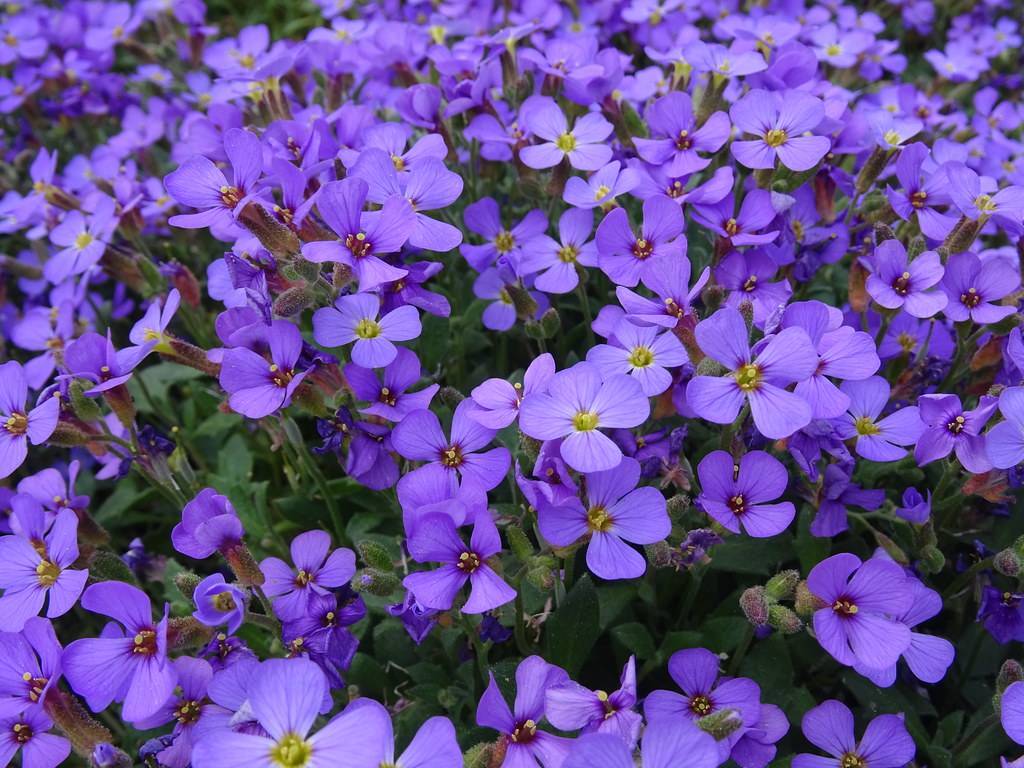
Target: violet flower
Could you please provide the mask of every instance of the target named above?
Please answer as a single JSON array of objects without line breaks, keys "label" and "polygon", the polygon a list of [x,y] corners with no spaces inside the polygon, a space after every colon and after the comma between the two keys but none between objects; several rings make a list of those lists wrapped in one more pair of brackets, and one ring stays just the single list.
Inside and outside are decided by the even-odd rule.
[{"label": "violet flower", "polygon": [[400,306],[380,317],[380,299],[370,292],[339,296],[331,306],[318,309],[313,315],[313,329],[315,341],[326,347],[338,347],[355,341],[351,351],[352,361],[365,368],[381,368],[391,363],[397,357],[397,348],[392,342],[412,340],[418,337],[422,330],[418,310],[412,305]]},{"label": "violet flower", "polygon": [[663,332],[656,326],[642,326],[634,324],[627,319],[621,319],[614,327],[613,343],[594,346],[587,353],[587,361],[593,363],[605,377],[622,374],[627,374],[639,382],[645,396],[656,396],[667,390],[672,384],[672,375],[668,369],[675,368],[689,362],[688,354],[674,333]]},{"label": "violet flower", "polygon": [[[642,768],[679,768],[682,764],[687,768],[713,768],[720,764],[719,750],[712,736],[694,726],[683,721],[662,720],[648,726],[644,733],[641,749]],[[618,737],[603,733],[593,733],[582,736],[573,743],[568,756],[562,764],[562,768],[636,768],[632,752]]]},{"label": "violet flower", "polygon": [[109,624],[100,637],[75,640],[65,649],[62,660],[64,675],[74,691],[83,697],[94,712],[102,711],[115,701],[123,702],[121,717],[132,724],[156,713],[169,697],[177,682],[177,672],[167,656],[168,605],[160,621],[154,623],[149,596],[136,587],[118,581],[104,581],[89,586],[82,595],[81,604],[84,609],[115,619],[121,626]]},{"label": "violet flower", "polygon": [[790,382],[803,381],[812,375],[818,365],[818,357],[807,334],[800,328],[787,328],[774,335],[754,358],[750,349],[746,325],[740,313],[733,308],[723,308],[696,326],[697,343],[708,356],[725,366],[729,373],[724,377],[696,376],[687,385],[687,402],[698,416],[714,423],[729,424],[735,420],[744,402],[748,403],[756,426],[761,433],[772,440],[787,437],[811,421],[811,407],[803,398],[782,388]]},{"label": "violet flower", "polygon": [[228,403],[233,410],[249,418],[256,419],[262,418],[290,405],[293,394],[309,372],[296,370],[303,347],[302,337],[297,327],[287,320],[274,320],[266,330],[267,341],[271,359],[269,363],[264,357],[244,346],[234,347],[224,351],[219,378],[220,385],[229,395]]},{"label": "violet flower", "polygon": [[655,264],[662,260],[673,260],[685,258],[684,220],[680,208],[667,197],[657,196],[645,200],[643,204],[643,220],[639,238],[631,228],[627,212],[621,208],[616,208],[606,215],[597,229],[596,238],[599,268],[617,285],[632,287],[650,274]]},{"label": "violet flower", "polygon": [[987,454],[993,466],[1000,469],[1008,469],[1024,461],[1024,387],[1010,387],[1003,390],[999,397],[998,407],[1005,420],[991,429],[986,436],[986,446]]},{"label": "violet flower", "polygon": [[774,536],[788,528],[796,514],[792,502],[769,503],[783,494],[788,484],[788,473],[781,462],[763,451],[754,451],[744,454],[737,463],[727,451],[717,450],[706,455],[698,466],[698,476],[702,490],[695,503],[725,528],[735,533],[740,533],[741,527],[748,535],[759,538]]},{"label": "violet flower", "polygon": [[876,670],[893,666],[910,645],[911,633],[906,625],[891,618],[907,610],[914,596],[900,567],[891,561],[875,558],[863,562],[853,554],[841,553],[822,560],[810,572],[807,582],[810,592],[825,604],[813,614],[813,625],[818,641],[824,649],[842,664]]},{"label": "violet flower", "polygon": [[471,587],[469,597],[459,610],[466,614],[481,613],[494,609],[513,600],[517,594],[492,568],[487,559],[501,552],[501,543],[497,529],[488,516],[477,516],[468,546],[461,538],[451,517],[440,513],[429,513],[419,520],[407,543],[410,554],[418,563],[439,562],[442,566],[435,570],[413,572],[404,578],[403,584],[415,597],[418,603],[428,608],[447,610],[451,608],[458,593],[468,581]]},{"label": "violet flower", "polygon": [[193,616],[206,626],[214,627],[226,624],[228,633],[235,633],[244,621],[247,596],[245,592],[236,585],[226,583],[223,574],[215,573],[202,580],[195,588],[193,598],[197,610],[193,612]]},{"label": "violet flower", "polygon": [[577,176],[572,176],[567,180],[563,194],[563,201],[576,208],[590,209],[612,203],[616,197],[631,192],[639,182],[639,175],[634,169],[624,166],[616,160],[603,166],[585,180]]},{"label": "violet flower", "polygon": [[195,559],[205,559],[218,551],[226,553],[241,543],[244,532],[243,526],[229,499],[212,488],[204,488],[182,509],[182,519],[171,531],[171,541],[174,549],[182,554]]},{"label": "violet flower", "polygon": [[0,478],[8,477],[25,462],[28,452],[28,442],[38,445],[46,441],[55,430],[59,418],[60,404],[58,397],[48,397],[31,411],[26,408],[28,393],[24,370],[18,362],[10,361],[0,365]]},{"label": "violet flower", "polygon": [[21,765],[27,768],[55,768],[65,762],[71,751],[71,742],[67,739],[49,732],[53,726],[53,722],[41,706],[26,711],[12,717],[0,718],[0,758],[10,762],[18,751],[21,750]]},{"label": "violet flower", "polygon": [[1002,258],[990,258],[982,261],[975,253],[952,254],[947,262],[941,285],[949,300],[944,309],[946,317],[957,322],[969,320],[982,325],[995,323],[1017,312],[1016,307],[1009,305],[998,305],[994,303],[1017,290],[1020,283],[1019,271]]},{"label": "violet flower", "polygon": [[634,138],[634,143],[641,158],[652,165],[663,166],[666,173],[673,177],[681,177],[700,171],[710,164],[710,159],[701,156],[698,152],[715,154],[729,138],[730,125],[728,116],[723,112],[716,112],[709,116],[701,126],[697,127],[690,97],[686,92],[674,91],[654,101],[647,109],[645,115],[653,139]]},{"label": "violet flower", "polygon": [[260,568],[265,577],[264,591],[273,601],[274,612],[280,619],[289,620],[306,614],[313,594],[327,594],[328,589],[347,585],[356,572],[355,555],[351,549],[339,548],[330,553],[331,538],[327,532],[320,530],[310,530],[295,536],[290,544],[290,552],[295,568],[291,568],[278,557],[267,557],[261,562]]},{"label": "violet flower", "polygon": [[619,689],[610,693],[600,690],[591,690],[571,680],[546,690],[545,699],[546,715],[551,724],[562,731],[581,730],[581,734],[598,733],[614,735],[631,749],[638,740],[643,719],[634,708],[637,702],[636,664],[634,656],[630,656],[622,670]]},{"label": "violet flower", "polygon": [[50,240],[62,249],[49,257],[44,266],[44,276],[52,283],[57,284],[69,276],[83,274],[100,261],[118,224],[114,200],[103,195],[88,218],[79,211],[70,211],[61,223],[50,232]]},{"label": "violet flower", "polygon": [[821,123],[825,115],[824,105],[819,99],[803,91],[792,90],[780,93],[756,89],[748,93],[730,107],[730,118],[740,132],[757,136],[754,140],[734,141],[731,146],[732,155],[746,167],[756,169],[773,169],[777,158],[789,170],[800,172],[813,168],[830,150],[832,142],[825,136],[806,135]]},{"label": "violet flower", "polygon": [[611,161],[612,149],[604,140],[613,132],[613,126],[598,112],[589,112],[580,117],[570,129],[567,118],[553,99],[542,97],[535,103],[524,105],[527,128],[535,135],[544,140],[541,144],[527,146],[520,149],[519,156],[524,165],[536,169],[544,169],[556,166],[566,157],[573,168],[588,171],[596,170]]},{"label": "violet flower", "polygon": [[931,317],[946,307],[948,301],[947,294],[932,288],[942,279],[944,271],[939,255],[933,251],[925,251],[910,261],[905,248],[899,240],[889,238],[875,248],[873,259],[873,272],[868,276],[866,287],[871,296],[878,304],[887,309],[902,309],[915,317],[922,318]]},{"label": "violet flower", "polygon": [[598,250],[594,241],[588,241],[593,225],[593,213],[588,209],[568,209],[559,219],[559,243],[545,235],[535,239],[519,264],[519,274],[531,275],[539,272],[533,283],[536,288],[547,293],[564,294],[574,290],[578,284],[580,267],[593,267],[598,265]]},{"label": "violet flower", "polygon": [[106,338],[95,332],[85,333],[69,345],[65,352],[64,361],[65,368],[72,377],[85,379],[95,384],[84,392],[88,396],[96,396],[124,384],[132,377],[134,370],[156,343],[148,342],[142,346],[131,347],[120,350],[115,349],[108,329]]},{"label": "violet flower", "polygon": [[830,755],[831,759],[804,753],[796,755],[792,762],[793,768],[841,768],[860,765],[876,768],[902,768],[915,757],[916,747],[904,724],[902,716],[889,714],[880,715],[871,720],[859,742],[855,735],[853,714],[848,707],[836,700],[828,700],[810,710],[804,715],[801,726],[805,737],[815,746]]},{"label": "violet flower", "polygon": [[538,511],[538,523],[543,537],[557,547],[567,547],[585,537],[589,538],[586,557],[588,568],[596,575],[604,579],[628,579],[641,577],[647,569],[647,559],[624,542],[644,545],[657,543],[670,535],[671,524],[666,511],[666,502],[660,491],[650,486],[636,488],[640,478],[640,464],[633,458],[623,457],[614,468],[586,474],[587,503],[585,507],[575,496],[557,505],[542,502]]},{"label": "violet flower", "polygon": [[510,383],[504,379],[492,378],[488,379],[473,389],[470,396],[477,407],[469,412],[470,417],[489,429],[503,429],[515,421],[519,414],[519,409],[524,399],[532,393],[545,391],[551,378],[555,372],[555,362],[550,353],[544,353],[534,359],[524,373],[522,383]]},{"label": "violet flower", "polygon": [[983,395],[975,408],[971,410],[964,409],[958,396],[951,394],[925,394],[918,399],[919,416],[925,425],[915,448],[915,461],[922,466],[947,456],[955,451],[956,457],[967,471],[977,475],[993,468],[986,451],[986,439],[981,433],[1000,402],[996,398]]},{"label": "violet flower", "polygon": [[643,423],[649,415],[650,405],[636,380],[626,375],[614,374],[603,380],[599,369],[591,363],[581,362],[554,375],[549,383],[547,392],[534,394],[520,409],[520,427],[525,434],[540,440],[564,438],[560,447],[561,456],[570,467],[584,473],[616,468],[622,457],[621,449],[599,430],[606,428],[631,428]]},{"label": "violet flower", "polygon": [[420,379],[422,374],[419,360],[415,353],[405,348],[396,348],[396,356],[392,362],[384,366],[382,380],[373,370],[354,363],[345,366],[344,371],[345,378],[357,399],[370,402],[369,406],[360,409],[361,412],[380,417],[392,422],[398,422],[411,412],[429,408],[430,402],[441,386],[436,383],[416,392],[406,391]]},{"label": "violet flower", "polygon": [[538,762],[546,768],[554,768],[561,765],[570,748],[570,740],[549,733],[539,728],[545,716],[545,692],[569,680],[568,674],[562,669],[545,661],[540,656],[529,656],[520,663],[516,671],[516,695],[513,708],[509,708],[491,672],[489,684],[477,706],[476,720],[479,725],[499,731],[505,746],[505,757],[499,768],[534,768]]},{"label": "violet flower", "polygon": [[872,376],[864,380],[843,382],[841,390],[849,400],[848,411],[837,419],[837,432],[842,439],[855,439],[855,449],[858,454],[872,461],[883,462],[897,461],[907,455],[906,446],[915,445],[926,425],[921,421],[918,406],[910,406],[898,409],[883,418],[879,418],[889,403],[890,393],[889,383],[882,376]]}]

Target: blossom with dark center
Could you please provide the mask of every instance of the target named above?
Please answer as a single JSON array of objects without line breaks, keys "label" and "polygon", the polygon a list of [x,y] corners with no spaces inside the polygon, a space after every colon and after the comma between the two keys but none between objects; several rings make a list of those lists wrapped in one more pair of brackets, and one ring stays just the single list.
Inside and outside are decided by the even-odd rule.
[{"label": "blossom with dark center", "polygon": [[48,397],[33,409],[26,408],[28,389],[23,368],[19,362],[10,361],[0,365],[0,478],[8,477],[25,462],[28,452],[28,442],[38,446],[51,436],[57,425],[60,409],[60,402],[58,397]]},{"label": "blossom with dark center", "polygon": [[631,747],[635,745],[639,737],[642,721],[640,714],[634,708],[637,702],[637,689],[635,656],[630,656],[622,670],[619,689],[609,693],[602,690],[591,690],[573,681],[569,680],[548,690],[545,696],[546,714],[552,725],[563,731],[581,730],[582,734],[601,733],[616,735],[623,743]]},{"label": "blossom with dark center", "polygon": [[297,327],[287,320],[274,320],[266,331],[270,361],[245,346],[234,347],[224,351],[219,378],[220,384],[229,395],[228,403],[233,410],[249,418],[262,418],[288,406],[294,393],[308,372],[296,370],[303,347],[302,337]]},{"label": "blossom with dark center", "polygon": [[643,160],[656,166],[664,166],[664,171],[671,177],[683,177],[701,170],[710,165],[710,159],[701,156],[698,152],[713,154],[718,151],[729,138],[730,126],[728,115],[721,111],[711,114],[701,126],[697,126],[689,94],[678,91],[672,92],[652,102],[645,112],[652,138],[633,138],[638,154]]},{"label": "blossom with dark center", "polygon": [[992,466],[986,451],[986,439],[982,432],[999,404],[998,398],[983,395],[974,409],[964,409],[958,396],[951,394],[925,394],[918,399],[919,413],[925,427],[917,442],[914,455],[918,465],[922,466],[947,456],[953,451],[966,471],[977,474],[988,471]]},{"label": "blossom with dark center", "polygon": [[438,562],[441,566],[434,570],[413,572],[404,578],[403,584],[415,597],[418,603],[428,608],[447,610],[452,607],[456,597],[465,584],[470,583],[470,594],[460,609],[463,613],[484,613],[514,600],[516,593],[488,563],[488,559],[501,552],[501,543],[497,529],[488,515],[477,517],[469,543],[464,542],[450,516],[439,513],[429,513],[421,519],[409,537],[407,545],[412,558],[421,563]]},{"label": "blossom with dark center", "polygon": [[813,615],[813,624],[818,643],[841,664],[875,670],[891,667],[910,646],[911,633],[906,625],[891,618],[906,611],[914,598],[907,577],[896,563],[876,557],[865,562],[851,553],[841,553],[827,558],[816,565],[807,578],[808,589],[824,604]]},{"label": "blossom with dark center", "polygon": [[205,625],[213,627],[226,623],[229,634],[236,632],[244,620],[247,595],[238,585],[226,583],[224,576],[217,572],[203,579],[196,587],[192,597],[197,609],[192,615]]},{"label": "blossom with dark center", "polygon": [[339,548],[330,553],[331,537],[327,532],[320,530],[310,530],[295,536],[289,546],[294,569],[278,557],[266,557],[259,566],[266,579],[263,588],[267,596],[272,597],[274,610],[279,618],[289,620],[306,614],[313,594],[327,594],[329,589],[341,587],[349,583],[356,570],[354,552],[347,548]]},{"label": "blossom with dark center", "polygon": [[657,196],[645,200],[643,204],[643,219],[639,235],[631,228],[626,210],[622,208],[616,208],[607,214],[598,227],[596,235],[599,268],[617,285],[633,287],[646,278],[659,261],[685,258],[686,240],[684,234],[684,219],[679,206],[665,196]]},{"label": "blossom with dark center", "polygon": [[744,532],[753,537],[771,537],[787,529],[796,514],[792,502],[770,503],[783,494],[788,484],[788,473],[781,462],[763,451],[753,451],[745,454],[737,461],[725,450],[717,450],[706,455],[698,466],[698,476],[701,486],[701,492],[695,503],[720,524],[735,533]]},{"label": "blossom with dark center", "polygon": [[396,358],[384,367],[382,379],[373,370],[354,363],[344,366],[345,377],[357,399],[368,402],[367,406],[359,409],[363,413],[381,417],[393,422],[399,422],[410,412],[427,408],[440,387],[436,382],[416,392],[407,392],[409,388],[420,380],[422,373],[419,360],[415,353],[405,348],[396,348]]},{"label": "blossom with dark center", "polygon": [[810,710],[804,715],[801,726],[805,737],[814,745],[831,756],[827,758],[805,753],[797,754],[792,761],[792,768],[902,768],[915,757],[916,748],[901,715],[885,714],[877,716],[869,723],[860,740],[856,739],[853,714],[847,706],[836,700],[828,700]]},{"label": "blossom with dark center", "polygon": [[1021,283],[1018,269],[1002,258],[989,258],[983,261],[974,253],[951,254],[947,263],[941,285],[949,300],[943,312],[949,319],[959,322],[971,320],[980,325],[995,323],[1017,312],[1016,306],[995,303],[1016,291]]},{"label": "blossom with dark center", "polygon": [[924,251],[911,261],[904,246],[899,240],[889,238],[875,248],[872,260],[873,270],[867,280],[866,287],[872,298],[881,306],[887,309],[902,309],[914,317],[923,318],[931,317],[946,307],[948,299],[944,292],[934,288],[942,279],[944,271],[939,254],[933,251]]}]

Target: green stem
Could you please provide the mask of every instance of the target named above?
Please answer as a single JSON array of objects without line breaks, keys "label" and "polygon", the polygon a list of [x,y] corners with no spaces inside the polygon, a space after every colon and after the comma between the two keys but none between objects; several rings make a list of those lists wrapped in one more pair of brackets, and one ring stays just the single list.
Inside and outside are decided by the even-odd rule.
[{"label": "green stem", "polygon": [[531,650],[525,632],[525,625],[524,621],[525,615],[522,594],[521,584],[516,583],[516,596],[514,606],[515,613],[514,620],[514,636],[517,648],[520,654],[525,657],[531,655]]},{"label": "green stem", "polygon": [[593,319],[588,297],[585,289],[582,280],[578,280],[576,290],[581,309],[584,319],[588,340],[588,348],[595,345],[596,341],[592,327]]},{"label": "green stem", "polygon": [[488,680],[488,672],[489,666],[487,656],[487,648],[481,639],[476,627],[472,623],[468,615],[460,613],[461,623],[469,641],[474,649],[478,672],[483,683],[486,685]]},{"label": "green stem", "polygon": [[748,624],[740,644],[730,661],[728,672],[729,676],[735,676],[739,670],[741,664],[754,639],[754,630],[753,626]]},{"label": "green stem", "polygon": [[990,728],[999,723],[999,715],[993,712],[984,719],[972,732],[968,734],[953,748],[952,753],[955,758],[960,756],[979,738],[987,732]]}]

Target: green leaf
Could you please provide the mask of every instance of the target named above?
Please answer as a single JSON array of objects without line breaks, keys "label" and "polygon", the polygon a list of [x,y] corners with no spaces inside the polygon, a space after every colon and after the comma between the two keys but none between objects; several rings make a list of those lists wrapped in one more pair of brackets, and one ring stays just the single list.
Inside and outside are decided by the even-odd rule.
[{"label": "green leaf", "polygon": [[589,576],[585,574],[571,589],[563,603],[547,622],[546,647],[546,657],[548,661],[564,668],[571,676],[575,676],[588,657],[598,637],[600,630],[600,606],[597,593]]},{"label": "green leaf", "polygon": [[611,631],[611,636],[623,645],[628,652],[636,655],[638,660],[646,660],[654,657],[656,653],[654,640],[649,630],[641,624],[636,622],[632,622],[615,627]]}]

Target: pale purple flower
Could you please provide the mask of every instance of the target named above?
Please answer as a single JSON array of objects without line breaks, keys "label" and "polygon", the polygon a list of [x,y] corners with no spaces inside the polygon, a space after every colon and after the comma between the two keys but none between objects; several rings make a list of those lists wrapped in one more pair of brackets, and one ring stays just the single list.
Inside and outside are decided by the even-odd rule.
[{"label": "pale purple flower", "polygon": [[873,270],[866,282],[867,291],[877,303],[887,309],[903,309],[914,317],[923,318],[931,317],[946,307],[948,300],[947,295],[940,290],[932,288],[942,279],[944,271],[939,254],[933,251],[925,251],[911,261],[902,243],[895,238],[884,241],[875,248],[873,259]]},{"label": "pale purple flower", "polygon": [[624,318],[617,323],[614,328],[612,343],[598,345],[589,349],[586,360],[595,364],[605,377],[625,373],[638,381],[644,394],[650,397],[659,395],[671,386],[672,374],[668,371],[689,362],[688,355],[678,338],[672,332],[665,332],[655,325],[640,326]]},{"label": "pale purple flower", "polygon": [[380,317],[380,298],[370,292],[338,296],[331,307],[324,307],[316,311],[313,316],[314,337],[318,343],[326,347],[337,347],[354,342],[351,352],[352,361],[365,368],[380,368],[388,365],[397,357],[397,349],[393,341],[406,341],[417,338],[422,331],[418,310],[412,305],[400,306]]},{"label": "pale purple flower", "polygon": [[777,158],[785,168],[800,172],[813,168],[830,151],[831,143],[826,136],[804,135],[814,130],[826,116],[822,101],[803,91],[771,92],[755,88],[731,106],[730,117],[739,132],[758,136],[753,140],[734,141],[731,146],[732,155],[747,168],[773,169]]},{"label": "pale purple flower", "polygon": [[855,735],[853,714],[848,707],[836,700],[828,700],[808,711],[802,720],[802,729],[806,738],[819,749],[830,754],[830,758],[804,753],[796,755],[792,761],[792,768],[846,768],[850,766],[869,766],[873,768],[902,768],[914,758],[916,750],[914,742],[907,730],[901,715],[886,714],[880,715],[871,720],[859,742]]},{"label": "pale purple flower", "polygon": [[986,439],[982,432],[1000,402],[995,398],[983,394],[976,408],[969,410],[964,409],[958,396],[951,394],[925,394],[918,399],[918,409],[925,428],[918,439],[915,450],[915,459],[921,466],[945,457],[954,452],[965,470],[975,474],[986,472],[993,467],[986,453]]},{"label": "pale purple flower", "polygon": [[530,104],[525,113],[527,127],[536,136],[543,139],[544,143],[523,147],[519,152],[520,161],[530,168],[543,169],[555,166],[566,157],[572,167],[581,170],[596,170],[610,161],[612,156],[612,149],[605,141],[614,128],[599,112],[588,112],[578,119],[570,129],[566,116],[551,98],[542,97],[534,104]]}]

